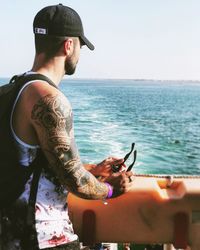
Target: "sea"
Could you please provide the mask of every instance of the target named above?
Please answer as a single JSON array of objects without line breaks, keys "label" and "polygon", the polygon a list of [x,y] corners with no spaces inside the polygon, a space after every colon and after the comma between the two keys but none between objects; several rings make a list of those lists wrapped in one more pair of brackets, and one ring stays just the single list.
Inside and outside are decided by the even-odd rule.
[{"label": "sea", "polygon": [[[71,103],[73,110],[75,137],[81,158],[83,163],[98,163],[109,156],[113,156],[122,158],[130,151],[132,143],[136,143],[134,148],[137,152],[136,161],[132,171],[138,174],[159,174],[200,175],[200,82],[196,81],[170,81],[148,80],[92,79],[63,79],[60,85],[60,89],[64,93]],[[132,163],[134,154],[131,154],[127,162],[127,166]],[[0,83],[6,83],[9,79],[0,78]]]}]

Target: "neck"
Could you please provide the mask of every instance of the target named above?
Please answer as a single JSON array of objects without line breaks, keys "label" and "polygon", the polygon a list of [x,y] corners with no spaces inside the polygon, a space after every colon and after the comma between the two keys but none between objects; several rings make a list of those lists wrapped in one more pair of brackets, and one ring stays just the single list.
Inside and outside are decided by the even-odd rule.
[{"label": "neck", "polygon": [[45,58],[44,54],[38,54],[40,55],[36,55],[34,61],[31,71],[42,74],[48,77],[49,78],[58,86],[64,75],[64,59],[61,57],[56,57],[52,58],[47,61]]}]

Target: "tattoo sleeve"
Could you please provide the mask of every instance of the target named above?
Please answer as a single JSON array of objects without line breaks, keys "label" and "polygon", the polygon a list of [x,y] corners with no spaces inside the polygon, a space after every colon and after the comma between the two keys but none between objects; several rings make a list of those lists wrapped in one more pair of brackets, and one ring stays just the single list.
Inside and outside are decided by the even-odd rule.
[{"label": "tattoo sleeve", "polygon": [[81,162],[75,142],[73,132],[73,119],[71,107],[65,97],[60,94],[58,95],[47,95],[41,98],[34,106],[32,110],[31,117],[34,126],[42,149],[44,152],[49,162],[51,170],[58,178],[61,183],[67,187],[67,189],[80,197],[88,199],[102,199],[106,197],[108,191],[106,185],[98,181],[91,173],[86,170]]}]

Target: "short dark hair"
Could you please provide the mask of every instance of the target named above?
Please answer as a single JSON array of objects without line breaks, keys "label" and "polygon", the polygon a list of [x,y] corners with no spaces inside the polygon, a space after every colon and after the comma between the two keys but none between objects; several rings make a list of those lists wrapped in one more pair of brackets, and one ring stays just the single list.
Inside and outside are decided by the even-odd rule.
[{"label": "short dark hair", "polygon": [[[69,39],[70,38],[69,37],[59,36],[51,36],[35,35],[35,44],[36,54],[45,53],[46,59],[49,59],[55,56],[65,41]],[[74,44],[76,45],[78,40],[80,41],[80,45],[81,43],[80,38],[76,37],[70,37],[72,39],[73,39]]]},{"label": "short dark hair", "polygon": [[37,34],[39,35],[35,35],[35,44],[36,54],[45,53],[46,57],[49,58],[50,58],[56,55],[56,54],[59,50],[60,49],[62,44],[68,39],[68,37],[54,36],[45,36],[41,35]]}]

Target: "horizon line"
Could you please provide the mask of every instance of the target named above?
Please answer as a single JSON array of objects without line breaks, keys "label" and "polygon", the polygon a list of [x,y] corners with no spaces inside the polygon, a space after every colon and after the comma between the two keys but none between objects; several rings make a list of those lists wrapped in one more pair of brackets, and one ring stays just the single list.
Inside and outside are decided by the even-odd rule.
[{"label": "horizon line", "polygon": [[149,78],[98,78],[90,77],[92,78],[86,77],[87,78],[83,77],[65,77],[61,80],[115,80],[119,81],[123,80],[138,81],[158,81],[165,82],[163,81],[167,82],[168,80],[168,82],[172,81],[185,82],[200,82],[200,79],[161,79],[157,78],[159,79]]},{"label": "horizon line", "polygon": [[[115,80],[119,81],[123,80],[134,81],[153,81],[170,82],[174,81],[181,82],[200,82],[200,79],[167,79],[145,78],[114,78],[109,77],[109,78],[87,77],[78,77],[64,76],[61,81],[64,80]],[[14,75],[10,76],[0,76],[0,78],[7,79],[12,79],[10,78]]]}]

